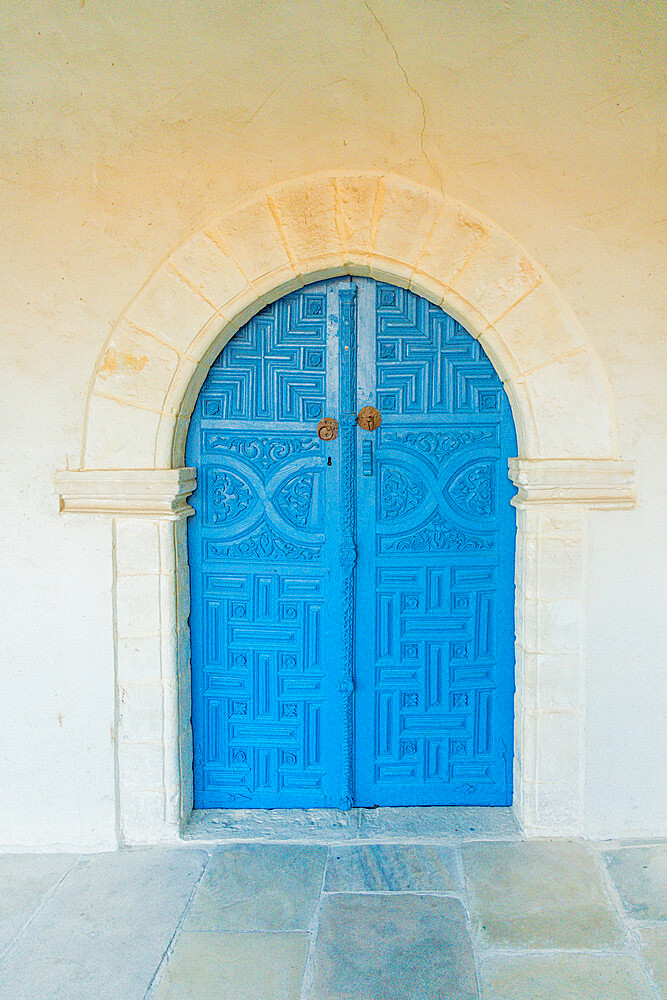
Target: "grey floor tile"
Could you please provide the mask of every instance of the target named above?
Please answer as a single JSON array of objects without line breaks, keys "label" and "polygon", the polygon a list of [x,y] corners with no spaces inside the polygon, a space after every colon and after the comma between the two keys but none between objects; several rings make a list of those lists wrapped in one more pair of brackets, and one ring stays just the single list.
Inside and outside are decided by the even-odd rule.
[{"label": "grey floor tile", "polygon": [[383,844],[360,844],[335,847],[330,849],[325,882],[325,891],[451,891],[458,887],[453,849],[443,846]]},{"label": "grey floor tile", "polygon": [[478,995],[471,948],[466,926],[464,910],[458,900],[440,897],[395,894],[389,895],[340,894],[325,897],[321,908],[319,930],[314,950],[313,978],[308,1000],[454,1000],[477,1000]]},{"label": "grey floor tile", "polygon": [[642,927],[640,932],[643,946],[644,959],[652,974],[656,984],[667,998],[667,922],[664,926]]},{"label": "grey floor tile", "polygon": [[464,872],[469,892],[472,924],[481,945],[518,945],[527,947],[596,948],[620,944],[622,939],[620,928],[608,902],[593,857],[579,844],[559,841],[463,845],[462,850]]},{"label": "grey floor tile", "polygon": [[207,857],[201,850],[152,848],[88,856],[71,871],[30,925],[30,935],[22,936],[0,967],[0,997],[7,1000],[141,1000],[169,943]]},{"label": "grey floor tile", "polygon": [[521,835],[510,808],[466,807],[432,807],[406,808],[380,807],[373,809],[359,809],[359,837],[365,840],[369,837],[399,839],[407,836],[450,840],[456,842],[463,841],[492,839],[521,840]]},{"label": "grey floor tile", "polygon": [[186,930],[246,931],[308,929],[322,886],[327,850],[325,846],[270,844],[242,844],[220,847],[213,854],[185,922]]},{"label": "grey floor tile", "polygon": [[308,935],[298,933],[240,933],[192,932],[184,931],[178,939],[155,995],[155,1000],[299,1000],[302,980],[308,947]]},{"label": "grey floor tile", "polygon": [[645,919],[652,920],[667,919],[667,845],[655,845],[648,847],[625,848],[605,853],[604,857],[611,876],[621,897],[624,906],[629,915],[636,919]]},{"label": "grey floor tile", "polygon": [[77,861],[77,857],[72,855],[7,854],[0,856],[0,954],[7,947],[48,893]]},{"label": "grey floor tile", "polygon": [[483,1000],[653,1000],[654,996],[638,962],[624,955],[576,954],[546,954],[533,955],[527,953],[522,955],[502,956],[498,955],[486,957],[482,966]]}]

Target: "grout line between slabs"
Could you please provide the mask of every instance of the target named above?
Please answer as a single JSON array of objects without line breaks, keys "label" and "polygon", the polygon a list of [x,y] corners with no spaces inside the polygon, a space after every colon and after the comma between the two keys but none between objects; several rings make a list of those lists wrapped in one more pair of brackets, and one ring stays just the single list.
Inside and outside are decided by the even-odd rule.
[{"label": "grout line between slabs", "polygon": [[320,916],[325,893],[324,889],[331,850],[329,845],[326,855],[323,870],[319,896],[314,909],[309,932],[309,942],[302,980],[302,985],[300,995],[300,1000],[309,1000],[311,993],[314,976],[314,955],[316,942],[319,931]]},{"label": "grout line between slabs", "polygon": [[518,838],[509,838],[502,836],[483,836],[461,838],[454,835],[427,835],[415,836],[408,833],[403,834],[367,836],[362,839],[350,838],[279,836],[269,834],[252,836],[248,835],[184,839],[175,846],[195,847],[199,846],[203,848],[228,844],[274,844],[320,846],[332,847],[339,846],[362,846],[378,844],[456,847],[462,844],[477,843],[518,843],[523,842]]},{"label": "grout line between slabs", "polygon": [[[307,936],[311,933],[309,928],[263,928],[259,927],[249,928],[233,928],[227,927],[223,928],[210,927],[206,928],[192,928],[188,930],[188,934],[200,936],[213,935],[222,936],[250,936],[254,935],[269,936],[274,935],[278,936],[285,935]],[[151,1000],[147,996],[144,1000]]]},{"label": "grout line between slabs", "polygon": [[605,956],[622,956],[627,955],[627,947],[623,944],[615,948],[611,946],[599,948],[574,947],[570,948],[548,947],[541,947],[495,946],[484,950],[484,957],[521,957],[532,956],[547,957],[551,955],[583,955],[604,957]]},{"label": "grout line between slabs", "polygon": [[622,929],[625,943],[625,952],[636,959],[646,978],[649,986],[653,993],[655,1000],[664,1000],[662,991],[656,982],[651,969],[645,959],[641,943],[638,922],[630,920],[623,904],[622,900],[601,853],[593,850],[592,855],[601,880],[603,890],[616,917]]},{"label": "grout line between slabs", "polygon": [[454,899],[464,902],[461,893],[453,890],[409,889],[395,889],[383,888],[372,890],[337,889],[331,890],[324,890],[324,896],[344,895],[385,896],[431,896],[439,898]]},{"label": "grout line between slabs", "polygon": [[84,857],[77,857],[58,880],[41,896],[37,904],[14,936],[0,952],[0,963],[4,961],[11,952],[16,946],[37,917],[45,908],[56,893],[58,889],[74,869],[84,862]]},{"label": "grout line between slabs", "polygon": [[181,932],[185,919],[195,897],[205,873],[211,861],[212,853],[209,853],[199,875],[194,884],[169,942],[163,953],[144,995],[144,1000],[152,1000],[157,990]]},{"label": "grout line between slabs", "polygon": [[460,887],[460,896],[465,915],[466,927],[468,932],[473,959],[478,997],[483,1000],[482,960],[480,949],[473,930],[470,903],[463,863],[463,858],[460,843],[454,847],[454,856],[457,875]]}]

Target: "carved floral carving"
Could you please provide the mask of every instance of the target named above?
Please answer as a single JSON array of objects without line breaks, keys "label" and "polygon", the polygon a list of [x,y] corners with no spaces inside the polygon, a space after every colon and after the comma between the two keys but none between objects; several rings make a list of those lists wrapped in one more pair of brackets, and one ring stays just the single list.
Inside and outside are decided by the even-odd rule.
[{"label": "carved floral carving", "polygon": [[314,473],[305,473],[298,476],[290,478],[281,488],[276,496],[275,502],[284,517],[291,523],[302,527],[307,525],[310,519],[314,488]]},{"label": "carved floral carving", "polygon": [[274,559],[284,559],[292,561],[311,561],[319,558],[320,546],[300,544],[289,541],[278,534],[267,523],[263,523],[257,530],[244,536],[239,542],[207,542],[207,554],[212,557]]},{"label": "carved floral carving", "polygon": [[246,484],[238,477],[226,471],[213,470],[211,474],[210,489],[211,520],[215,523],[219,523],[235,519],[248,509],[253,499],[253,494]]},{"label": "carved floral carving", "polygon": [[413,431],[391,430],[386,431],[383,439],[386,444],[404,444],[416,449],[441,461],[462,448],[487,442],[497,443],[497,431],[495,426],[478,430],[446,431]]},{"label": "carved floral carving", "polygon": [[382,471],[381,488],[381,515],[383,519],[394,520],[408,515],[418,508],[426,496],[426,491],[421,483],[415,477],[400,469],[385,466]]},{"label": "carved floral carving", "polygon": [[240,434],[216,433],[210,435],[207,440],[207,449],[211,451],[223,450],[232,452],[252,463],[256,463],[265,470],[275,463],[295,455],[319,450],[321,445],[318,439],[311,436],[271,437],[263,438]]},{"label": "carved floral carving", "polygon": [[474,535],[455,528],[438,515],[431,522],[419,530],[402,535],[390,537],[381,537],[380,542],[380,549],[381,553],[411,551],[417,553],[452,550],[461,551],[483,551],[490,550],[493,546],[493,539]]},{"label": "carved floral carving", "polygon": [[493,512],[494,507],[493,486],[493,469],[490,462],[479,462],[460,471],[451,482],[448,491],[450,497],[453,502],[463,513],[479,517],[490,516]]}]

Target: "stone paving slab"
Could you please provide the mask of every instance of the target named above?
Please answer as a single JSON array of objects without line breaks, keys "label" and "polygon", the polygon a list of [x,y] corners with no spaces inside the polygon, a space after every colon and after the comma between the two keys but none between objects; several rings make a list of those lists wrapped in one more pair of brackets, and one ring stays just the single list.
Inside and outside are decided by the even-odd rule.
[{"label": "stone paving slab", "polygon": [[359,837],[363,839],[380,839],[384,838],[399,839],[422,838],[428,840],[445,840],[459,842],[473,840],[521,840],[521,835],[511,809],[494,807],[445,807],[401,808],[380,807],[373,809],[359,809]]},{"label": "stone paving slab", "polygon": [[78,856],[68,855],[9,854],[0,856],[0,956],[15,937],[49,891],[52,890],[78,860]]},{"label": "stone paving slab", "polygon": [[32,921],[29,934],[23,934],[0,965],[0,999],[5,1000],[143,1000],[147,988],[167,948],[207,858],[205,851],[190,849],[153,849],[87,856],[74,867]]},{"label": "stone paving slab", "polygon": [[308,947],[308,935],[299,933],[201,933],[184,931],[179,937],[154,996],[154,1000],[299,1000]]},{"label": "stone paving slab", "polygon": [[667,920],[667,845],[655,845],[648,847],[631,847],[605,853],[604,858],[611,877],[618,891],[624,906],[629,915],[638,920]]},{"label": "stone paving slab", "polygon": [[188,930],[235,931],[308,930],[321,891],[327,854],[326,846],[267,844],[234,844],[217,849],[212,855],[184,924]]},{"label": "stone paving slab", "polygon": [[[276,841],[224,843],[204,851],[191,844],[125,850],[101,856],[9,855],[0,859],[0,940],[9,941],[0,957],[0,1000],[240,1000],[285,1000],[473,1000],[477,992],[460,877],[459,849],[463,858],[470,917],[486,986],[483,1000],[629,1000],[658,999],[660,987],[667,993],[667,920],[647,919],[646,914],[660,914],[663,855],[657,844],[614,847],[558,841],[482,841],[455,846],[444,839],[428,843],[406,836],[402,843],[383,833],[376,838],[342,842],[334,837],[321,843]],[[602,860],[607,863],[627,909],[616,912]]]},{"label": "stone paving slab", "polygon": [[420,845],[370,844],[334,846],[329,853],[325,882],[325,891],[331,892],[346,891],[452,891],[459,888],[459,881],[456,875],[456,862],[453,850],[448,847]]},{"label": "stone paving slab", "polygon": [[312,981],[304,996],[311,1000],[440,1000],[445,997],[460,1000],[477,1000],[478,996],[472,951],[466,927],[465,913],[460,902],[451,898],[397,894],[388,895],[376,894],[334,894],[325,897],[321,907],[319,930],[313,953]]},{"label": "stone paving slab", "polygon": [[482,1000],[655,1000],[655,996],[639,964],[634,958],[625,955],[560,953],[550,954],[496,955],[485,959],[482,965]]},{"label": "stone paving slab", "polygon": [[667,999],[667,923],[661,926],[643,926],[640,931],[640,937],[643,948],[643,956],[657,986]]},{"label": "stone paving slab", "polygon": [[612,912],[593,858],[580,844],[556,841],[464,845],[462,849],[463,867],[469,894],[472,925],[480,944],[490,946],[517,946],[539,948],[600,948],[621,945],[622,939],[621,928]]}]

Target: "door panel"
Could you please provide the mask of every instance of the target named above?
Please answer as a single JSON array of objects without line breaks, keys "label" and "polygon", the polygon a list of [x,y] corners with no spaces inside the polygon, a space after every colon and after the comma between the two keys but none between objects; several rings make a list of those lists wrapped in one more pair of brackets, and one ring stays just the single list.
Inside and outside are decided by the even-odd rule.
[{"label": "door panel", "polygon": [[338,351],[339,289],[315,284],[266,308],[239,331],[213,364],[196,404],[188,439],[187,462],[198,467],[199,485],[191,503],[197,512],[189,526],[192,602],[191,610],[195,795],[196,807],[249,806],[339,806],[350,778],[342,779],[343,710],[338,673],[341,607],[330,597],[340,589],[338,559],[340,544],[340,439],[324,443],[316,435],[317,422],[327,413],[339,411]]},{"label": "door panel", "polygon": [[506,460],[515,447],[512,417],[500,380],[477,342],[443,311],[406,290],[376,284],[372,320],[360,322],[364,398],[380,410],[383,420],[375,435],[359,430],[362,450],[370,437],[375,474],[358,477],[359,590],[365,604],[357,629],[355,799],[357,805],[500,804],[511,800],[513,664],[513,515]]},{"label": "door panel", "polygon": [[[514,522],[506,463],[515,446],[512,418],[500,380],[476,341],[440,309],[407,291],[366,279],[340,279],[307,287],[266,308],[237,333],[213,365],[194,409],[186,458],[200,473],[189,530],[192,589],[193,713],[196,806],[318,806],[503,803],[511,800],[513,665],[513,566]],[[360,429],[355,416],[366,404],[379,408],[383,422],[375,432]],[[317,437],[317,423],[325,414],[339,420],[339,437],[326,443]]]}]

